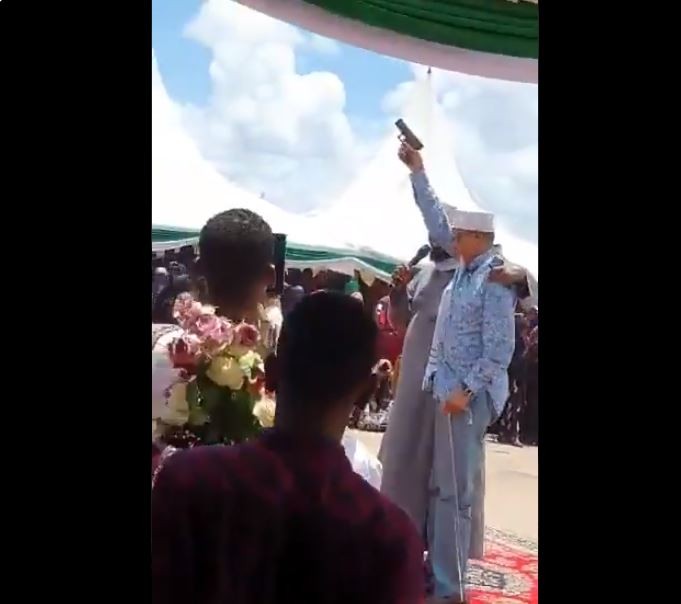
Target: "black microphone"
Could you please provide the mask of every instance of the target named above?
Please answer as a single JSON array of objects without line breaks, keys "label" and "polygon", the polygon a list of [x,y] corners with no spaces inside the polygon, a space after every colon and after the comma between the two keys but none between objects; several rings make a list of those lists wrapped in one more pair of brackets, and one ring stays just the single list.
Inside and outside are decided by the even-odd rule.
[{"label": "black microphone", "polygon": [[410,268],[414,267],[430,253],[431,249],[430,245],[426,244],[419,248],[417,252],[413,258],[409,262],[407,266]]},{"label": "black microphone", "polygon": [[[412,269],[424,258],[429,254],[431,250],[430,246],[426,244],[420,247],[417,252],[415,256],[408,262],[407,267],[408,269]],[[390,285],[391,288],[395,287],[397,284],[394,280]]]}]

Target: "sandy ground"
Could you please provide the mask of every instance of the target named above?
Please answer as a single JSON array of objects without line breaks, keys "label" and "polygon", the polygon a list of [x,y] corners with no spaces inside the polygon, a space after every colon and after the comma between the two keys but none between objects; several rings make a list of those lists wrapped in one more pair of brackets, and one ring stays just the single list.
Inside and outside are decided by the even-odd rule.
[{"label": "sandy ground", "polygon": [[[486,452],[486,497],[485,502],[486,526],[513,534],[538,543],[538,449],[534,447],[520,448],[488,442]],[[377,455],[382,437],[381,433],[353,431],[357,436],[373,453]]]}]

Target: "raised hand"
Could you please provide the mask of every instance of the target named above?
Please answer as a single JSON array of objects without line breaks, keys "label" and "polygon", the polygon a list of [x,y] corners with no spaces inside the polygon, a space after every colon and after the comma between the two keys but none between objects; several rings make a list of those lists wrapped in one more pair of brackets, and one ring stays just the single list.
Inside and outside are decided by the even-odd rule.
[{"label": "raised hand", "polygon": [[424,168],[423,160],[420,152],[415,150],[406,143],[402,142],[398,152],[398,158],[413,172],[417,172],[423,170]]}]

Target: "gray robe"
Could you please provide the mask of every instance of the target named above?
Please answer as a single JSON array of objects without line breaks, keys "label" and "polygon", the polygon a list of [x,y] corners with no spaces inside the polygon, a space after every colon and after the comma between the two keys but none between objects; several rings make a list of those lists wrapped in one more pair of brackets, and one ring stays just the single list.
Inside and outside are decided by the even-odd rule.
[{"label": "gray robe", "polygon": [[[387,429],[382,440],[379,456],[383,469],[381,492],[398,505],[411,517],[419,531],[423,532],[426,525],[431,471],[433,462],[434,416],[437,405],[430,395],[422,391],[422,384],[431,346],[441,296],[444,289],[451,279],[454,271],[438,271],[430,265],[420,271],[406,288],[395,288],[391,294],[391,304],[404,321],[409,323],[405,338],[398,382]],[[470,558],[482,559],[484,551],[484,462],[481,473],[477,478],[472,516]]]}]

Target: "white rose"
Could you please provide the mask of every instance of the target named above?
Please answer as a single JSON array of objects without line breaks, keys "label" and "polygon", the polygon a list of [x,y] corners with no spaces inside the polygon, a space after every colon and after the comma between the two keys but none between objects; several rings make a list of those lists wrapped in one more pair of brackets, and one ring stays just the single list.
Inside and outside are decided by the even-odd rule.
[{"label": "white rose", "polygon": [[228,387],[233,390],[238,390],[242,387],[245,377],[244,371],[236,360],[227,356],[219,356],[214,358],[209,367],[206,374],[216,385]]},{"label": "white rose", "polygon": [[276,407],[275,401],[270,398],[263,397],[254,405],[253,414],[258,420],[261,425],[266,428],[272,427],[274,423]]}]

